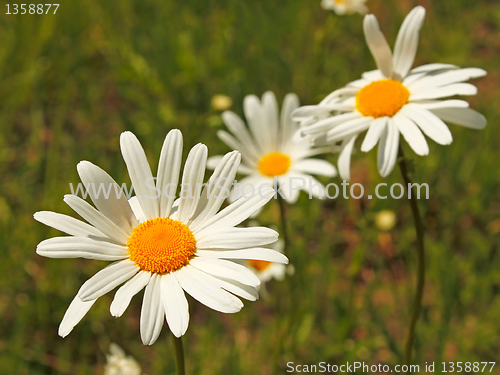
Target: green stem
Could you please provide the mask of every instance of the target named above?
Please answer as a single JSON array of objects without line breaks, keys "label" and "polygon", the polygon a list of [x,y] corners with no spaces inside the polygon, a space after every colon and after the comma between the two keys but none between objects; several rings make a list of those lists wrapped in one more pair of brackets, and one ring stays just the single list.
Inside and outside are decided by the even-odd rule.
[{"label": "green stem", "polygon": [[278,194],[277,199],[279,204],[280,212],[281,230],[283,235],[284,247],[285,251],[289,250],[288,249],[287,247],[289,244],[289,240],[287,228],[286,217],[286,203],[284,199],[282,198],[280,194]]},{"label": "green stem", "polygon": [[415,338],[415,328],[421,312],[423,292],[424,292],[425,278],[425,261],[424,238],[424,234],[425,230],[421,215],[418,206],[417,195],[408,174],[408,166],[406,162],[402,148],[400,146],[399,151],[399,165],[406,189],[409,195],[408,199],[410,204],[415,226],[417,242],[418,268],[416,290],[412,308],[412,312],[410,322],[408,329],[404,351],[404,362],[406,365],[410,365],[412,358],[412,351]]},{"label": "green stem", "polygon": [[[288,274],[285,278],[286,286],[288,290],[287,306],[288,307],[278,313],[282,316],[277,321],[279,323],[279,329],[277,343],[275,350],[274,361],[275,370],[274,373],[281,373],[283,370],[280,365],[280,358],[285,349],[285,342],[290,333],[294,316],[295,310],[293,307],[293,289],[291,277]],[[286,211],[287,209],[285,200],[278,194],[277,199],[280,211],[280,221],[281,227],[280,233],[282,236],[284,244],[283,248],[283,252],[290,260],[290,252],[288,247],[290,243],[289,241],[286,216]],[[278,307],[283,307],[279,302],[278,303]]]},{"label": "green stem", "polygon": [[178,338],[176,337],[172,334],[172,340],[175,348],[176,360],[176,370],[177,368],[176,374],[179,375],[185,375],[185,366],[184,353],[182,340],[182,336]]}]

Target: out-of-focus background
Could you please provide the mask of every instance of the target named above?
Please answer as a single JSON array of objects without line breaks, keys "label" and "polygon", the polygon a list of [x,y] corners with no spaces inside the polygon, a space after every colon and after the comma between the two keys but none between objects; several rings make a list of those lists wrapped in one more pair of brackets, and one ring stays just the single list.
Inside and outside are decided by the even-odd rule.
[{"label": "out-of-focus background", "polygon": [[[61,3],[56,15],[6,15],[6,2],[0,5],[0,373],[5,374],[102,374],[109,343],[114,341],[136,358],[147,375],[174,373],[175,363],[167,326],[155,346],[143,347],[139,333],[140,294],[121,319],[113,319],[108,312],[113,294],[102,297],[66,340],[56,335],[59,322],[81,284],[106,263],[100,261],[47,259],[35,255],[36,243],[59,233],[36,222],[31,215],[38,210],[51,210],[74,215],[61,199],[70,192],[69,183],[79,183],[75,164],[86,159],[106,169],[118,182],[129,182],[119,149],[119,134],[126,129],[134,132],[143,143],[154,171],[165,134],[174,127],[183,130],[186,151],[198,141],[208,144],[210,156],[229,151],[214,134],[223,127],[219,110],[211,105],[214,95],[228,95],[233,101],[232,110],[241,115],[243,96],[273,90],[281,101],[287,92],[296,92],[304,104],[315,104],[330,92],[376,67],[363,39],[361,15],[339,16],[320,8],[320,0],[246,1],[221,0],[143,1],[120,0],[104,1],[87,0]],[[338,364],[356,360],[373,363],[402,364],[401,351],[413,296],[416,261],[414,228],[406,200],[358,200],[310,201],[303,193],[297,204],[288,208],[291,245],[286,250],[293,259],[296,273],[293,279],[294,320],[280,350],[277,342],[289,316],[286,312],[288,290],[284,282],[271,282],[262,298],[232,316],[217,313],[190,299],[191,323],[184,340],[189,374],[260,374],[285,373],[287,361],[310,365],[322,361]],[[403,17],[418,3],[428,8],[416,63],[444,62],[487,69],[489,76],[475,81],[480,93],[470,99],[471,106],[486,115],[489,125],[481,132],[450,125],[455,141],[446,148],[430,142],[430,156],[418,157],[405,146],[414,163],[413,180],[430,185],[430,200],[420,202],[427,228],[428,274],[422,317],[417,330],[415,362],[422,365],[427,361],[497,361],[500,350],[500,180],[498,175],[500,78],[500,3],[495,0],[449,0],[445,1],[367,0],[370,11],[376,14],[392,46]],[[384,181],[376,171],[376,150],[368,154],[357,152],[353,158],[352,183],[359,182],[371,193],[378,182],[394,183],[402,180],[397,169]],[[258,219],[264,225],[279,225],[278,204],[271,202]],[[395,216],[395,225],[388,230],[376,220],[381,210],[390,210]],[[326,155],[334,163],[336,155]]]}]

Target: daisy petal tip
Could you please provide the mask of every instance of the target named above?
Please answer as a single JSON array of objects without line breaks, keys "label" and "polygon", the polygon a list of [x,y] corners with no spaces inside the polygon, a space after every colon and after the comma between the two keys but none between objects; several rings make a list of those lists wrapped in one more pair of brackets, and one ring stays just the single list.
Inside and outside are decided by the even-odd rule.
[{"label": "daisy petal tip", "polygon": [[182,137],[182,131],[181,133],[180,129],[175,128],[171,130],[170,130],[168,134],[172,134],[178,137]]},{"label": "daisy petal tip", "polygon": [[112,302],[111,306],[110,307],[110,314],[115,318],[119,318],[123,313],[121,312],[117,306],[117,305]]},{"label": "daisy petal tip", "polygon": [[175,329],[173,330],[171,329],[172,334],[177,338],[179,338],[183,335],[182,331]]},{"label": "daisy petal tip", "polygon": [[128,131],[125,131],[120,134],[120,145],[122,148],[125,144],[125,143],[130,141],[137,140],[137,138],[132,132]]},{"label": "daisy petal tip", "polygon": [[360,148],[361,151],[364,152],[368,152],[374,147],[369,147],[371,146],[364,143],[363,142]]},{"label": "daisy petal tip", "polygon": [[71,201],[77,198],[78,198],[78,196],[73,194],[65,194],[63,198],[63,201],[67,203],[69,201]]},{"label": "daisy petal tip", "polygon": [[475,68],[476,73],[474,77],[475,78],[480,78],[485,76],[489,73],[487,71],[481,68]]},{"label": "daisy petal tip", "polygon": [[69,328],[60,326],[58,331],[58,335],[62,338],[63,338],[67,337],[74,327]]},{"label": "daisy petal tip", "polygon": [[419,16],[421,17],[425,16],[426,12],[426,11],[425,7],[424,7],[420,5],[416,6],[413,10],[416,14],[418,11]]},{"label": "daisy petal tip", "polygon": [[285,264],[289,264],[289,260],[284,254],[277,252],[276,252],[279,258],[274,261],[276,263]]}]

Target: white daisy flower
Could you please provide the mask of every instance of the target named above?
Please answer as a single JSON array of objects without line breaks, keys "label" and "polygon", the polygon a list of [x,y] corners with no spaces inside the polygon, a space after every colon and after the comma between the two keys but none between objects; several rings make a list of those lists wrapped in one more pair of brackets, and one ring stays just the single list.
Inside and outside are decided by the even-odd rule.
[{"label": "white daisy flower", "polygon": [[453,65],[437,63],[420,66],[411,70],[416,53],[419,37],[419,31],[425,18],[425,9],[418,5],[408,15],[404,21],[398,34],[393,54],[383,34],[374,15],[366,15],[364,21],[364,30],[367,43],[379,69],[362,74],[362,79],[349,83],[346,87],[329,94],[319,105],[301,107],[293,113],[293,118],[306,124],[299,133],[303,136],[312,137],[314,143],[320,145],[325,143],[332,144],[342,142],[344,146],[339,159],[339,171],[342,178],[349,179],[350,156],[356,139],[361,132],[368,131],[361,146],[361,151],[368,152],[378,143],[378,167],[382,176],[388,176],[395,165],[398,153],[400,133],[414,151],[419,155],[427,155],[430,150],[423,133],[439,144],[446,145],[452,142],[451,132],[443,121],[449,122],[475,129],[483,129],[486,124],[485,118],[479,113],[471,109],[466,101],[446,98],[457,95],[475,95],[478,89],[473,85],[463,81],[484,76],[487,72],[478,68],[467,68],[461,69]]},{"label": "white daisy flower", "polygon": [[[36,250],[39,255],[55,258],[84,258],[111,261],[116,261],[85,282],[68,308],[59,328],[59,334],[65,338],[88,311],[98,298],[124,283],[117,291],[110,309],[112,316],[119,317],[124,313],[133,296],[145,288],[140,321],[141,338],[145,345],[152,345],[160,334],[165,318],[173,334],[178,338],[187,331],[189,320],[188,303],[184,291],[209,308],[226,313],[236,313],[244,305],[237,296],[253,301],[259,297],[256,288],[261,282],[248,268],[227,259],[253,259],[284,263],[288,261],[284,255],[272,250],[259,247],[276,241],[279,233],[267,228],[234,228],[271,199],[273,191],[271,187],[262,190],[262,194],[246,200],[240,199],[218,212],[223,202],[223,191],[228,192],[240,162],[240,154],[232,151],[223,157],[203,190],[197,191],[203,182],[207,157],[207,146],[199,144],[192,148],[186,161],[181,182],[181,196],[177,208],[173,206],[179,180],[182,152],[182,135],[179,130],[172,130],[166,138],[161,152],[156,182],[153,176],[144,151],[136,137],[131,132],[124,132],[120,139],[122,153],[136,194],[129,202],[123,194],[96,195],[94,189],[87,189],[96,208],[74,195],[66,195],[64,201],[90,224],[53,212],[39,212],[34,215],[36,220],[71,235],[41,241]],[[84,185],[95,184],[97,192],[99,186],[120,188],[106,172],[89,162],[83,161],[78,164],[77,169]],[[196,189],[197,193],[189,194],[191,189]]]},{"label": "white daisy flower", "polygon": [[321,5],[323,9],[328,10],[333,10],[338,15],[352,14],[357,12],[361,14],[366,14],[368,10],[367,6],[365,4],[367,0],[322,0]]},{"label": "white daisy flower", "polygon": [[[329,148],[312,148],[309,139],[303,139],[297,143],[293,139],[294,135],[298,129],[299,124],[291,119],[290,115],[299,105],[298,97],[294,94],[286,95],[280,117],[275,95],[271,92],[266,92],[263,96],[261,101],[254,95],[246,96],[244,100],[244,110],[249,129],[245,125],[241,118],[231,111],[225,111],[222,115],[223,120],[231,133],[222,130],[218,132],[219,138],[231,148],[240,152],[242,156],[242,163],[237,171],[248,176],[238,182],[239,186],[234,189],[235,196],[245,196],[252,186],[256,188],[265,184],[273,186],[275,176],[287,203],[293,203],[297,200],[300,189],[310,192],[315,197],[323,196],[324,186],[317,181],[311,174],[333,177],[337,174],[335,167],[330,163],[324,160],[311,158],[311,156],[329,151]],[[208,168],[214,168],[220,160],[222,156],[215,156],[208,159]]]},{"label": "white daisy flower", "polygon": [[106,354],[107,362],[104,368],[104,375],[141,375],[142,371],[140,365],[134,358],[130,356],[126,356],[125,352],[115,343],[111,343],[109,351],[111,352],[107,355]]}]

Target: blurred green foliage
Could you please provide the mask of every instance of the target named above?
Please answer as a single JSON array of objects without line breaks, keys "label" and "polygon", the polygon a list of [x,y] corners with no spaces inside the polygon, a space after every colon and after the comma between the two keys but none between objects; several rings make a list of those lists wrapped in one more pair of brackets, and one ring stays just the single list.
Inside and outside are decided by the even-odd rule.
[{"label": "blurred green foliage", "polygon": [[[103,297],[66,340],[57,336],[57,326],[80,285],[104,264],[96,261],[43,259],[35,254],[36,243],[58,232],[33,221],[32,214],[41,209],[71,214],[61,199],[78,180],[75,166],[79,160],[89,160],[107,170],[118,182],[129,182],[118,147],[120,132],[130,129],[140,138],[155,170],[160,148],[167,130],[178,127],[185,135],[185,151],[198,142],[206,143],[212,156],[229,150],[214,135],[223,125],[217,112],[210,108],[211,98],[218,93],[232,97],[235,111],[241,115],[243,96],[273,90],[280,99],[288,92],[297,92],[303,103],[311,104],[375,66],[362,36],[362,18],[358,15],[339,17],[320,8],[320,0],[249,1],[221,0],[145,1],[117,0],[103,1],[90,0],[61,3],[56,15],[5,15],[5,2],[0,3],[0,270],[0,373],[5,374],[101,374],[109,342],[116,342],[137,359],[148,375],[174,373],[174,358],[166,327],[154,347],[142,347],[139,334],[140,297],[136,297],[123,317],[116,321],[108,314],[112,295]],[[297,204],[287,209],[292,243],[288,250],[297,271],[293,279],[293,319],[282,350],[276,347],[278,339],[289,318],[286,283],[271,283],[265,296],[233,316],[216,313],[190,300],[192,320],[185,341],[189,374],[284,374],[288,360],[307,365],[324,361],[337,364],[357,360],[369,363],[401,363],[400,354],[413,295],[415,266],[415,234],[405,200],[360,200],[310,201],[303,194]],[[430,184],[430,200],[421,202],[427,226],[428,276],[422,317],[417,332],[415,364],[430,361],[497,361],[500,350],[500,259],[500,181],[498,176],[500,75],[500,3],[496,1],[367,0],[392,45],[403,17],[418,2],[428,9],[416,64],[442,62],[486,68],[490,75],[478,81],[479,95],[470,99],[472,106],[486,115],[490,125],[482,132],[451,126],[455,141],[448,148],[431,144],[430,157],[414,157],[414,181]],[[352,182],[361,182],[369,192],[382,180],[376,170],[376,153],[358,154],[354,156]],[[397,213],[397,226],[388,232],[380,232],[373,223],[376,212],[387,208]],[[272,201],[259,219],[264,224],[279,224],[278,207]],[[385,183],[401,181],[396,169]]]}]

